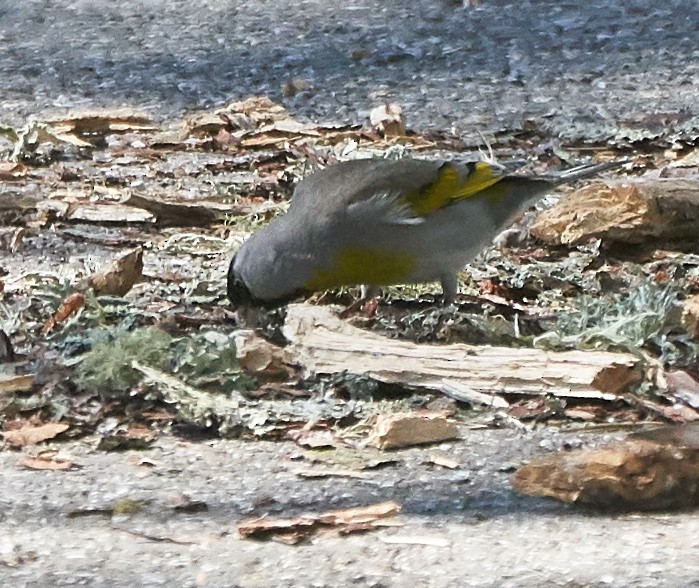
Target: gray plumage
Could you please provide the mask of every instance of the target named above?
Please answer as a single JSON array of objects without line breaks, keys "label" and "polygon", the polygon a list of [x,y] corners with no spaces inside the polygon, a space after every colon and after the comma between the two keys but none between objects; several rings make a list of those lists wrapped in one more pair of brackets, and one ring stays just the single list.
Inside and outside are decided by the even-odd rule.
[{"label": "gray plumage", "polygon": [[[337,164],[312,174],[297,184],[288,212],[252,235],[242,246],[231,262],[228,277],[228,293],[233,304],[276,305],[309,290],[348,285],[382,286],[389,284],[440,280],[446,301],[452,301],[456,293],[456,274],[470,258],[491,241],[516,213],[557,183],[597,173],[612,166],[605,164],[575,168],[566,175],[529,177],[508,174],[508,167],[495,165],[485,168],[486,175],[493,172],[493,184],[474,195],[457,198],[433,209],[429,202],[435,182],[447,176],[459,185],[467,186],[477,164],[404,159],[400,160],[362,159]],[[415,211],[424,204],[425,210]]]}]

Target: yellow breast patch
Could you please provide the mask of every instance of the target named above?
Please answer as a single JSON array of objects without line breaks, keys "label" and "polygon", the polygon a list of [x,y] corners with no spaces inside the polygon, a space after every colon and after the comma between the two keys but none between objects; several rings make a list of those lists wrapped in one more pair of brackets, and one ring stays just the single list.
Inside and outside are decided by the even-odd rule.
[{"label": "yellow breast patch", "polygon": [[401,283],[409,277],[415,265],[412,256],[401,254],[392,254],[370,249],[351,247],[340,250],[334,259],[332,267],[319,270],[315,275],[304,284],[304,288],[310,291],[319,291],[342,286],[366,284],[373,285],[387,285]]}]

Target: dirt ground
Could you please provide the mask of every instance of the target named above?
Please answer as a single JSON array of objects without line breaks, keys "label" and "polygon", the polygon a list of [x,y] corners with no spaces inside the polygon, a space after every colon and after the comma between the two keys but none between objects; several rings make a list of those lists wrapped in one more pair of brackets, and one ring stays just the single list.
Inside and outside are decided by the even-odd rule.
[{"label": "dirt ground", "polygon": [[[39,472],[17,468],[15,452],[0,452],[0,582],[6,586],[86,586],[337,587],[354,585],[380,587],[699,586],[694,550],[699,546],[698,514],[599,514],[514,495],[508,487],[512,469],[527,459],[564,446],[595,446],[611,438],[609,433],[564,433],[545,427],[532,430],[464,428],[462,440],[437,448],[460,462],[457,470],[426,464],[431,448],[400,451],[397,465],[370,472],[365,480],[305,479],[296,475],[299,447],[289,443],[161,439],[148,452],[96,453],[89,440],[55,446],[82,467],[72,472]],[[30,116],[101,106],[126,106],[144,109],[160,120],[177,119],[182,113],[257,94],[269,95],[297,116],[313,120],[364,121],[370,108],[387,101],[402,104],[410,128],[449,129],[472,140],[537,126],[553,140],[623,142],[630,139],[686,136],[699,130],[696,85],[699,78],[699,5],[695,0],[543,1],[481,0],[475,8],[450,1],[257,2],[169,1],[0,0],[0,122],[19,124]],[[401,526],[363,535],[320,537],[302,547],[242,541],[234,526],[246,517],[352,507],[391,499],[402,504]],[[143,501],[145,507],[135,515],[70,517],[71,511],[104,507],[120,497]],[[179,493],[207,504],[205,512],[183,513],[170,506]],[[307,81],[311,89],[284,97],[282,85],[297,78]]]}]

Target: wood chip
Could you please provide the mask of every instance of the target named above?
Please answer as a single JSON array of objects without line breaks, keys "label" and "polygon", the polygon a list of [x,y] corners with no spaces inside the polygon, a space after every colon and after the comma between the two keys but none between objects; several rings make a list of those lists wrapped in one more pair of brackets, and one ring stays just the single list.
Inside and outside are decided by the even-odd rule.
[{"label": "wood chip", "polygon": [[136,194],[131,194],[121,203],[131,209],[144,209],[138,212],[147,215],[159,225],[164,226],[207,226],[219,221],[227,214],[235,215],[248,214],[256,209],[251,205],[239,204],[225,204],[218,202],[203,201],[191,202],[171,202]]},{"label": "wood chip", "polygon": [[637,181],[628,181],[590,184],[566,196],[555,206],[539,215],[531,230],[532,234],[545,242],[557,244],[579,244],[594,238],[625,243],[645,243],[653,239],[672,241],[684,239],[695,239],[699,231],[699,181],[687,179],[644,179]]},{"label": "wood chip", "polygon": [[134,131],[148,131],[158,129],[145,113],[127,109],[106,110],[92,110],[81,112],[76,112],[67,117],[48,119],[44,122],[58,133],[65,134],[73,133],[80,135],[88,135]]},{"label": "wood chip", "polygon": [[238,525],[238,531],[242,538],[263,539],[272,539],[289,544],[297,544],[322,529],[332,529],[339,533],[345,534],[350,532],[365,531],[380,527],[382,519],[394,516],[400,511],[400,506],[392,501],[362,507],[330,511],[322,513],[311,513],[292,518],[282,518],[264,517],[246,521]]},{"label": "wood chip", "polygon": [[129,206],[117,203],[92,203],[86,202],[74,203],[57,200],[45,200],[35,204],[37,210],[45,215],[50,214],[69,221],[76,221],[103,224],[135,224],[146,223],[151,224],[156,221],[156,216],[146,210],[142,210],[134,206]]},{"label": "wood chip", "polygon": [[435,465],[450,469],[457,469],[460,465],[458,461],[454,459],[447,455],[440,452],[432,452],[429,456],[429,462]]},{"label": "wood chip", "polygon": [[13,181],[19,181],[25,177],[29,169],[25,164],[8,161],[0,161],[0,181],[8,182]]},{"label": "wood chip", "polygon": [[683,303],[682,322],[690,335],[694,339],[699,340],[699,295],[689,296]]},{"label": "wood chip", "polygon": [[2,374],[0,377],[0,394],[10,394],[20,392],[28,392],[32,391],[34,384],[35,376],[30,374],[26,375],[17,375],[11,376]]},{"label": "wood chip", "polygon": [[446,396],[455,400],[473,405],[479,405],[490,406],[496,408],[508,408],[510,404],[507,400],[496,394],[488,394],[474,390],[462,383],[443,379],[436,389]]},{"label": "wood chip", "polygon": [[643,509],[669,509],[699,504],[699,422],[684,425],[660,427],[651,431],[630,436],[623,442],[600,449],[565,452],[543,458],[519,469],[514,476],[513,485],[516,491],[530,495],[552,497],[565,502],[590,504],[598,506]]},{"label": "wood chip", "polygon": [[41,333],[46,334],[52,331],[62,323],[75,314],[85,306],[85,295],[79,292],[75,292],[66,297],[56,312],[42,327]]},{"label": "wood chip", "polygon": [[370,443],[383,450],[395,449],[423,444],[436,443],[457,438],[459,434],[458,428],[455,423],[447,419],[443,414],[435,413],[399,413],[387,415],[379,415],[370,438]]},{"label": "wood chip", "polygon": [[403,111],[399,104],[385,104],[378,106],[371,110],[369,116],[371,126],[386,138],[395,137],[401,137],[406,135],[405,123],[403,115]]},{"label": "wood chip", "polygon": [[563,413],[567,418],[580,420],[587,421],[594,421],[598,416],[592,411],[581,409],[572,408],[570,409],[564,409]]},{"label": "wood chip", "polygon": [[282,349],[259,336],[252,330],[238,330],[233,334],[236,353],[236,358],[242,369],[266,382],[278,380],[287,380],[294,371],[284,363],[284,353]]},{"label": "wood chip", "polygon": [[7,444],[16,447],[23,447],[36,444],[46,440],[50,440],[69,429],[69,425],[62,423],[49,423],[39,426],[32,426],[26,425],[18,429],[0,432]]},{"label": "wood chip", "polygon": [[120,254],[116,260],[112,262],[108,268],[103,271],[90,276],[87,280],[87,284],[94,289],[96,295],[117,296],[123,296],[142,278],[143,264],[143,249],[139,247]]},{"label": "wood chip", "polygon": [[39,457],[23,457],[18,461],[18,465],[28,469],[37,470],[46,470],[61,471],[74,469],[77,467],[74,462],[67,460],[53,458]]},{"label": "wood chip", "polygon": [[[390,338],[357,328],[338,318],[330,307],[295,304],[288,306],[283,334],[290,343],[285,349],[286,364],[302,367],[305,376],[346,373],[368,376],[379,381],[411,387],[441,390],[452,383],[459,390],[469,389],[485,395],[496,394],[520,394],[615,400],[643,377],[640,359],[630,354],[594,351],[571,351],[555,352],[536,349],[456,344],[441,345],[419,344]],[[492,405],[501,406],[500,400],[493,398]]]},{"label": "wood chip", "polygon": [[689,406],[679,403],[672,405],[661,404],[642,397],[635,397],[634,399],[637,404],[668,421],[678,423],[684,423],[699,420],[699,412]]},{"label": "wood chip", "polygon": [[694,409],[699,409],[699,383],[685,371],[678,370],[665,373],[665,378],[667,383],[668,393],[672,395]]}]

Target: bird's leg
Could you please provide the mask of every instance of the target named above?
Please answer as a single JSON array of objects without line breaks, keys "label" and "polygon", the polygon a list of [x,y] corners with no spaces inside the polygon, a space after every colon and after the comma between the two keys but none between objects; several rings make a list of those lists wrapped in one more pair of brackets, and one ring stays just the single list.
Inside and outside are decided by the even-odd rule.
[{"label": "bird's leg", "polygon": [[458,280],[456,274],[443,274],[440,279],[443,295],[442,299],[445,306],[448,306],[454,304],[458,288]]},{"label": "bird's leg", "polygon": [[381,290],[378,286],[372,285],[361,285],[360,297],[353,302],[340,313],[340,318],[345,318],[349,316],[359,309],[365,312],[368,307],[367,302],[372,301],[373,304],[368,306],[373,306],[371,313],[375,312],[377,303],[374,299],[381,294]]},{"label": "bird's leg", "polygon": [[361,286],[361,290],[360,292],[361,300],[365,300],[371,298],[375,298],[379,296],[381,292],[381,290],[378,286],[365,284]]}]

